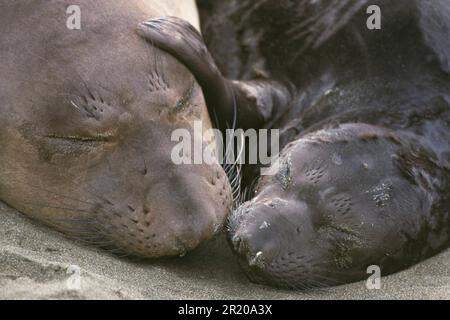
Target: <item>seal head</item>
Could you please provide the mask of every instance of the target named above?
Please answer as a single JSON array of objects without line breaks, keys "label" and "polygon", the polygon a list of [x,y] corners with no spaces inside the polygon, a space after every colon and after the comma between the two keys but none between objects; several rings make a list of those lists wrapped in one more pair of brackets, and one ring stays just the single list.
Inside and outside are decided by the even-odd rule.
[{"label": "seal head", "polygon": [[[230,218],[230,241],[250,279],[277,286],[304,289],[321,286],[338,285],[367,278],[367,268],[372,265],[380,266],[384,275],[406,268],[443,243],[434,236],[442,232],[442,228],[433,229],[433,204],[440,199],[437,185],[443,186],[442,182],[432,178],[438,169],[430,159],[433,154],[415,147],[417,140],[407,134],[402,134],[372,126],[359,124],[345,124],[332,129],[316,131],[288,144],[281,154],[279,171],[276,175],[262,177],[256,185],[255,196],[236,210]],[[424,225],[430,226],[424,243]]]},{"label": "seal head", "polygon": [[165,13],[178,3],[173,1],[160,5],[155,1],[78,1],[83,14],[81,31],[66,29],[66,9],[70,2],[20,1],[0,4],[0,24],[3,30],[0,40],[1,73],[4,77],[0,85],[0,163],[0,199],[28,216],[45,223],[81,241],[107,248],[122,254],[149,257],[182,255],[213,236],[222,227],[231,205],[231,190],[225,173],[219,164],[175,164],[171,153],[178,142],[172,139],[172,133],[180,128],[191,134],[194,143],[205,145],[213,143],[193,134],[195,121],[202,121],[204,131],[212,127],[201,89],[190,71],[171,55],[154,47],[135,32],[138,22]]}]

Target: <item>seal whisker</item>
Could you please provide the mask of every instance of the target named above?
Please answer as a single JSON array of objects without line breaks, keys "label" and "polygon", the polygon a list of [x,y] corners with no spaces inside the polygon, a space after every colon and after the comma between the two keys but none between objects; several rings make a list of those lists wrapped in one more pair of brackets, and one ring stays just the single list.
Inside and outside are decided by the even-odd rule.
[{"label": "seal whisker", "polygon": [[34,207],[44,208],[61,210],[64,211],[81,213],[90,214],[92,214],[92,211],[88,211],[83,209],[79,209],[66,207],[62,207],[49,205],[46,205],[34,203],[24,202],[24,204]]},{"label": "seal whisker", "polygon": [[27,182],[20,181],[16,179],[10,179],[13,181],[19,183],[24,184],[32,188],[39,190],[41,190],[52,195],[67,199],[77,202],[93,206],[96,204],[89,202],[85,201],[71,197],[46,189],[39,186],[36,186]]},{"label": "seal whisker", "polygon": [[[242,164],[238,162],[244,150],[244,137],[241,137],[241,147],[239,151],[237,156],[234,156],[234,150],[232,148],[234,145],[233,141],[227,141],[225,148],[224,164],[222,166],[227,176],[231,186],[233,203],[234,208],[239,201],[241,190],[241,168]],[[237,104],[235,94],[232,87],[233,111],[233,116],[231,128],[228,122],[226,122],[226,129],[230,129],[235,130],[237,126]],[[220,123],[218,119],[217,114],[214,109],[212,113],[214,118],[216,126],[220,127]],[[234,157],[233,163],[226,163],[232,154]]]},{"label": "seal whisker", "polygon": [[83,243],[88,244],[91,246],[96,246],[101,247],[114,245],[115,242],[111,240],[105,240],[102,238],[97,237],[93,236],[94,237],[87,237],[83,236],[81,237],[75,237],[76,240]]},{"label": "seal whisker", "polygon": [[319,269],[311,275],[311,280],[315,281],[316,283],[320,284],[320,287],[324,287],[332,285],[333,286],[338,286],[344,284],[342,281],[339,281],[331,277],[329,277],[319,273],[320,272],[324,271]]}]

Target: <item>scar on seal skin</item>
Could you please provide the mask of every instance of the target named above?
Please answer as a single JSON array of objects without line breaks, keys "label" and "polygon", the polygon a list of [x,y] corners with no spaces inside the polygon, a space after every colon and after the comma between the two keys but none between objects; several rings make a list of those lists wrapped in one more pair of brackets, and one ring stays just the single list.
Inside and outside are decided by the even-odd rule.
[{"label": "scar on seal skin", "polygon": [[[209,106],[216,106],[226,120],[230,118],[230,100],[237,106],[239,127],[276,128],[281,130],[281,166],[277,175],[260,177],[252,189],[252,197],[235,210],[229,220],[229,240],[249,278],[254,281],[280,287],[303,289],[341,284],[366,279],[368,265],[378,265],[384,275],[404,269],[448,247],[450,240],[449,191],[450,183],[450,100],[449,75],[445,72],[450,51],[443,50],[448,44],[449,6],[444,0],[424,8],[417,2],[411,7],[411,1],[379,1],[384,12],[391,12],[383,20],[383,32],[377,34],[357,27],[365,25],[364,1],[353,2],[354,6],[339,6],[339,10],[333,10],[323,1],[268,1],[253,7],[249,1],[216,4],[221,9],[230,5],[234,10],[220,10],[209,14],[211,19],[227,18],[225,13],[240,14],[229,19],[241,19],[234,39],[222,38],[221,54],[235,42],[244,47],[248,56],[259,56],[264,63],[266,77],[244,82],[226,80],[216,66],[200,35],[187,23],[173,17],[150,21],[141,25],[141,34],[175,56],[192,72],[204,90],[215,94],[205,97]],[[288,32],[303,22],[304,34],[298,39]],[[251,46],[240,36],[257,33],[260,37]],[[246,63],[240,63],[241,74],[251,74]],[[304,12],[316,12],[314,17],[304,21]],[[437,20],[432,22],[430,10],[440,13]],[[214,42],[222,33],[213,33],[208,35]],[[325,28],[314,28],[315,19]],[[242,12],[247,12],[247,19],[242,20]],[[272,21],[286,21],[281,26]],[[275,47],[270,44],[278,36]],[[337,26],[332,21],[344,21]],[[225,72],[231,74],[224,63]]]},{"label": "scar on seal skin", "polygon": [[184,128],[193,132],[194,121],[202,121],[205,131],[212,126],[201,88],[189,70],[169,53],[159,50],[136,33],[137,24],[149,18],[171,13],[199,27],[198,17],[194,1],[156,0],[77,1],[83,12],[81,30],[72,31],[66,28],[66,9],[72,1],[1,1],[0,8],[0,73],[2,77],[0,84],[0,200],[28,216],[57,229],[82,242],[102,247],[121,254],[145,257],[182,255],[213,236],[223,226],[232,204],[230,185],[224,171],[218,163],[213,165],[175,165],[170,158],[174,144],[170,135],[175,129]]}]

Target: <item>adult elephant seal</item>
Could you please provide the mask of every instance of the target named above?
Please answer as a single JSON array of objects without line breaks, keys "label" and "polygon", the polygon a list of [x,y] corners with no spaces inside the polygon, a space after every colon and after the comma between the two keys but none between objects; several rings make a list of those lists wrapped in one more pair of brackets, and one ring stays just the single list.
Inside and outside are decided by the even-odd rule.
[{"label": "adult elephant seal", "polygon": [[194,121],[202,121],[205,130],[212,126],[201,90],[191,73],[171,55],[152,46],[136,32],[138,23],[157,16],[172,15],[185,19],[198,28],[198,18],[194,0],[160,0],[75,1],[81,10],[81,30],[68,30],[66,10],[73,0],[0,1],[0,75],[0,200],[20,211],[77,239],[128,255],[147,257],[182,255],[213,236],[223,223],[231,205],[230,185],[220,165],[175,165],[171,159],[172,147],[171,134],[175,129],[184,128],[192,132]]},{"label": "adult elephant seal", "polygon": [[[221,53],[229,48],[240,58],[233,45],[241,44],[243,57],[259,57],[264,63],[266,80],[244,82],[228,81],[221,75],[197,32],[186,23],[175,18],[148,21],[141,26],[141,33],[161,47],[171,52],[190,69],[204,88],[214,88],[216,100],[226,119],[232,100],[238,105],[238,120],[241,127],[265,127],[281,129],[281,165],[275,175],[261,177],[257,182],[251,199],[240,206],[231,216],[229,227],[230,242],[251,280],[277,286],[301,289],[341,284],[368,278],[368,266],[377,265],[383,275],[401,270],[446,248],[450,242],[450,84],[448,72],[449,55],[450,7],[447,1],[376,1],[384,14],[381,31],[373,31],[366,28],[366,1],[267,1],[255,4],[250,1],[231,1],[232,10],[220,10],[210,23],[226,20],[228,12],[239,29],[235,39],[228,40],[218,31],[216,38]],[[245,63],[241,63],[241,74],[250,74]],[[292,84],[282,89],[285,82]]]}]

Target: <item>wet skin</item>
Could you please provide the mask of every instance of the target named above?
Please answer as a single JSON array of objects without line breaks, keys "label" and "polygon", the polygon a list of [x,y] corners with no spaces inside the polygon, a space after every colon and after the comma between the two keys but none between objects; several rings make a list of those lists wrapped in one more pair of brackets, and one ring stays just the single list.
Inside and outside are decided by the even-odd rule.
[{"label": "wet skin", "polygon": [[[442,49],[449,45],[447,31],[435,27],[448,24],[449,6],[443,1],[430,8],[442,13],[440,19],[430,20],[432,13],[419,0],[417,9],[408,2],[380,2],[384,15],[382,32],[376,33],[363,28],[366,17],[362,11],[321,48],[299,57],[289,69],[280,68],[294,83],[293,98],[287,109],[274,115],[266,125],[281,130],[281,170],[273,177],[261,177],[255,185],[251,199],[234,212],[230,220],[230,242],[251,280],[276,286],[300,289],[343,284],[368,278],[367,268],[372,265],[379,266],[383,276],[406,268],[441,251],[450,244],[449,188],[450,180],[450,95],[448,68],[448,50],[443,54]],[[430,42],[439,38],[440,47]],[[275,59],[266,58],[269,66]]]}]

